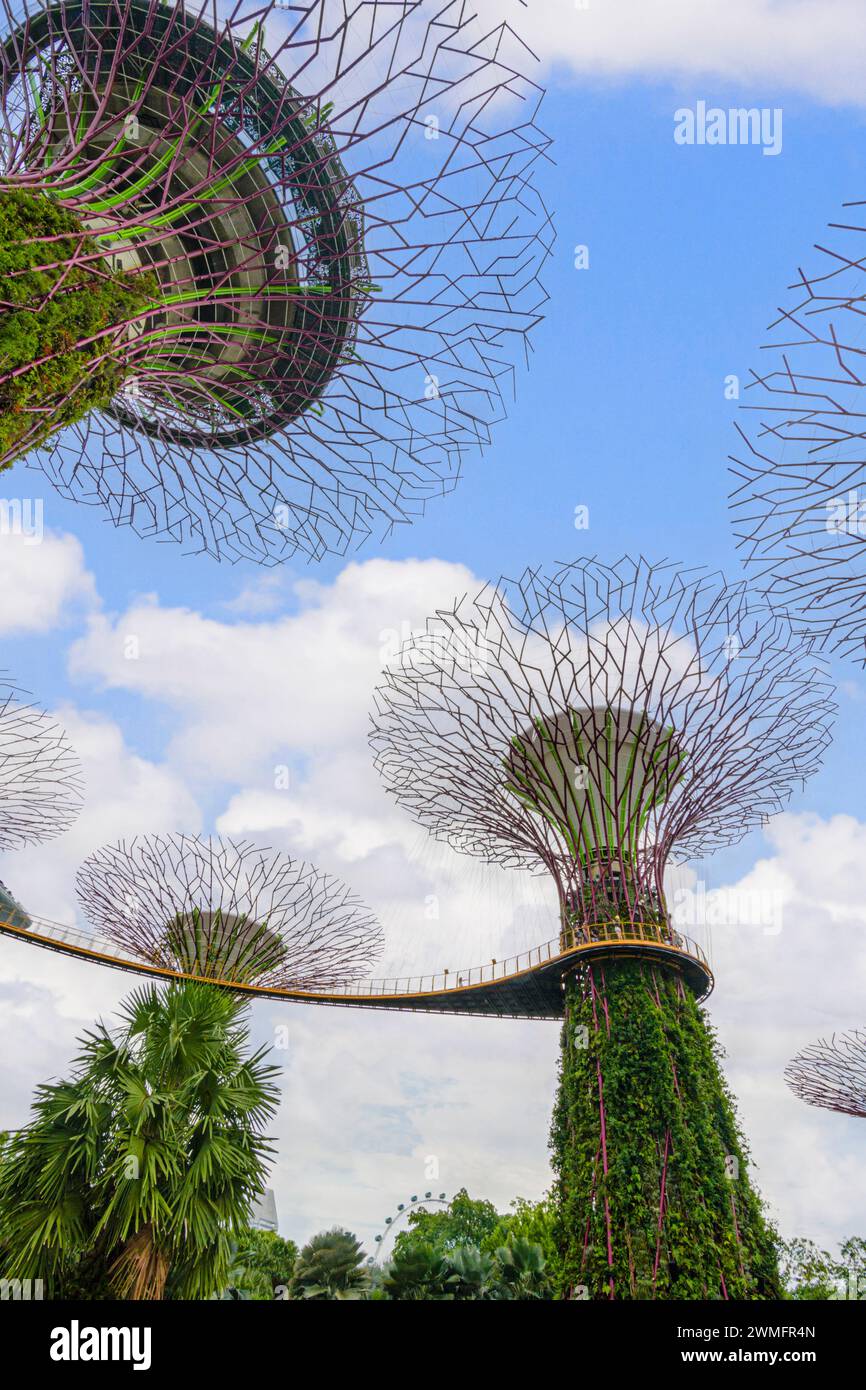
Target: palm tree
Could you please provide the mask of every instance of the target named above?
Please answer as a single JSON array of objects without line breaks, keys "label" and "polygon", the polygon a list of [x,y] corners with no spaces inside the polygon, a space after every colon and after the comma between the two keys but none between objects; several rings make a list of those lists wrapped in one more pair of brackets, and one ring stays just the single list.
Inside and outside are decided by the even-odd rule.
[{"label": "palm tree", "polygon": [[233,1244],[245,1235],[253,1202],[264,1185],[271,1145],[261,1132],[277,1108],[276,1068],[263,1062],[266,1048],[247,1056],[246,1008],[229,994],[206,985],[188,984],[136,990],[121,1008],[122,1027],[112,1033],[101,1022],[83,1037],[71,1080],[38,1087],[30,1123],[14,1137],[0,1174],[0,1219],[11,1277],[53,1277],[60,1285],[83,1264],[108,1277],[113,1295],[132,1299],[205,1298],[227,1284]]},{"label": "palm tree", "polygon": [[447,1258],[449,1269],[449,1281],[455,1300],[487,1300],[497,1297],[497,1271],[494,1257],[479,1250],[476,1246],[464,1245],[449,1252]]},{"label": "palm tree", "polygon": [[515,1237],[496,1251],[496,1262],[498,1278],[501,1288],[500,1297],[516,1300],[539,1300],[552,1298],[552,1285],[546,1266],[546,1260],[541,1246],[523,1237]]},{"label": "palm tree", "polygon": [[427,1243],[418,1243],[395,1250],[394,1257],[385,1270],[382,1285],[385,1294],[389,1299],[420,1301],[443,1300],[455,1296],[447,1283],[451,1272],[447,1257]]},{"label": "palm tree", "polygon": [[359,1300],[365,1298],[370,1282],[369,1271],[363,1267],[364,1256],[360,1243],[352,1233],[338,1227],[313,1237],[303,1248],[297,1258],[291,1288],[291,1297],[297,1299],[319,1299]]}]

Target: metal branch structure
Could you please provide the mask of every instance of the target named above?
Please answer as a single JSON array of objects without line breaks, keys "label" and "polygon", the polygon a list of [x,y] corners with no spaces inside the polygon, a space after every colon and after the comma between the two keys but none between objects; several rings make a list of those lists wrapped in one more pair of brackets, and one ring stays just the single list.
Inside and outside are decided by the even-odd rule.
[{"label": "metal branch structure", "polygon": [[850,1115],[866,1118],[866,1030],[853,1030],[838,1036],[832,1035],[829,1041],[822,1039],[808,1046],[790,1061],[785,1072],[785,1078],[792,1091],[808,1104]]},{"label": "metal branch structure", "polygon": [[814,773],[831,735],[831,689],[822,662],[794,639],[788,619],[751,597],[745,583],[728,584],[720,575],[626,559],[611,567],[590,560],[564,566],[549,576],[528,569],[518,581],[502,580],[436,614],[388,668],[377,692],[371,745],[385,785],[414,818],[456,849],[511,868],[541,869],[554,876],[565,923],[578,927],[624,913],[631,922],[664,915],[664,871],[669,862],[698,858],[736,841],[783,806],[793,786]]},{"label": "metal branch structure", "polygon": [[[505,17],[490,23],[463,0],[256,0],[198,9],[150,0],[1,0],[5,19],[0,58],[0,211],[20,220],[20,259],[0,279],[10,341],[62,309],[66,316],[51,341],[0,372],[0,404],[17,390],[19,435],[7,448],[6,461],[29,453],[63,495],[101,507],[114,523],[224,559],[275,563],[298,552],[319,559],[419,515],[428,500],[452,490],[465,458],[490,440],[545,300],[538,275],[551,247],[550,221],[532,178],[549,144],[536,122],[541,92],[529,76],[535,61]],[[81,311],[82,296],[98,292],[108,306],[98,324]]]},{"label": "metal branch structure", "polygon": [[733,843],[784,805],[793,787],[816,769],[830,733],[830,689],[821,660],[794,638],[787,618],[753,599],[745,585],[702,571],[625,559],[610,567],[591,559],[497,583],[438,612],[389,665],[377,690],[371,740],[383,784],[413,817],[454,848],[509,867],[548,872],[559,892],[562,955],[558,962],[564,1014],[559,1091],[551,1137],[558,1201],[558,1240],[569,1296],[610,1299],[767,1298],[780,1294],[773,1244],[748,1175],[744,1146],[713,1035],[697,1003],[709,986],[698,958],[685,970],[684,942],[666,907],[665,865]]},{"label": "metal branch structure", "polygon": [[817,637],[827,648],[866,665],[866,300],[863,277],[866,264],[866,202],[844,204],[843,220],[830,224],[827,244],[816,245],[809,269],[799,268],[786,302],[778,308],[761,349],[762,361],[745,387],[736,451],[731,454],[733,520],[750,576],[772,602],[788,610],[798,628]]},{"label": "metal branch structure", "polygon": [[174,834],[144,836],[102,847],[83,862],[76,877],[76,893],[87,919],[111,941],[145,963],[220,982],[252,983],[263,989],[324,990],[356,980],[366,974],[382,948],[382,932],[376,916],[338,879],[301,860],[257,848],[248,842]]},{"label": "metal branch structure", "polygon": [[69,829],[80,812],[82,804],[82,775],[80,763],[62,728],[32,701],[29,693],[14,685],[6,675],[0,674],[0,850],[16,850],[54,838]]}]

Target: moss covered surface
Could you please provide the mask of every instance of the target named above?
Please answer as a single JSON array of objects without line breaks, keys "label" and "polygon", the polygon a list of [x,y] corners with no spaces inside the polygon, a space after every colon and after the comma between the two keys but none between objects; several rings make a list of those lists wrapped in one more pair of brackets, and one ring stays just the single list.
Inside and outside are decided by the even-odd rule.
[{"label": "moss covered surface", "polygon": [[[0,190],[0,469],[43,443],[54,431],[82,419],[90,410],[107,405],[122,384],[125,373],[122,350],[114,336],[97,336],[128,321],[153,298],[156,283],[150,275],[130,276],[113,270],[73,214],[45,196],[18,189]],[[83,255],[97,255],[97,259],[82,265],[77,263]]]}]

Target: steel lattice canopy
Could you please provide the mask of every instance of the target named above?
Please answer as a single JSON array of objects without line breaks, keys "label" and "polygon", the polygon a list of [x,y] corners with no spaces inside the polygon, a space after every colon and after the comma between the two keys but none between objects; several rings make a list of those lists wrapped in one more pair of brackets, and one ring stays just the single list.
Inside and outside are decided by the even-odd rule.
[{"label": "steel lattice canopy", "polygon": [[[6,13],[0,60],[0,199],[27,196],[27,216],[38,220],[39,198],[71,219],[64,242],[45,234],[37,261],[51,288],[27,313],[42,312],[54,291],[73,297],[108,283],[134,298],[104,325],[62,348],[83,376],[63,397],[40,398],[3,456],[40,465],[64,495],[105,508],[113,522],[225,558],[275,563],[301,550],[315,559],[410,520],[457,482],[465,456],[488,443],[546,297],[537,276],[550,251],[550,222],[533,178],[549,142],[535,124],[540,92],[528,76],[535,62],[507,21],[489,27],[458,0],[358,1],[350,12],[336,0],[238,5],[229,15],[151,0],[62,0],[31,9],[30,0],[0,0]],[[16,368],[0,375],[0,407],[16,381]],[[85,390],[110,368],[109,379],[90,401]]]}]

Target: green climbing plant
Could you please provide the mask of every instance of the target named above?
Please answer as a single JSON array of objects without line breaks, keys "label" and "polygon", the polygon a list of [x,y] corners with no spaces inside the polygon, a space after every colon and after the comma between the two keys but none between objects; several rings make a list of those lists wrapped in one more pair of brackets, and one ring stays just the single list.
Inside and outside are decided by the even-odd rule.
[{"label": "green climbing plant", "polygon": [[[43,443],[53,431],[81,420],[92,409],[106,406],[122,385],[126,370],[120,345],[112,331],[142,312],[157,292],[156,280],[149,274],[129,275],[113,269],[73,213],[48,197],[18,189],[0,190],[0,458],[4,467]],[[87,255],[96,259],[80,264]]]},{"label": "green climbing plant", "polygon": [[557,1205],[555,1236],[565,1297],[636,1299],[776,1298],[780,1293],[775,1241],[747,1172],[747,1153],[721,1071],[719,1045],[694,997],[674,970],[637,961],[618,960],[577,970],[568,983],[562,1041],[560,1083],[551,1134]]}]

